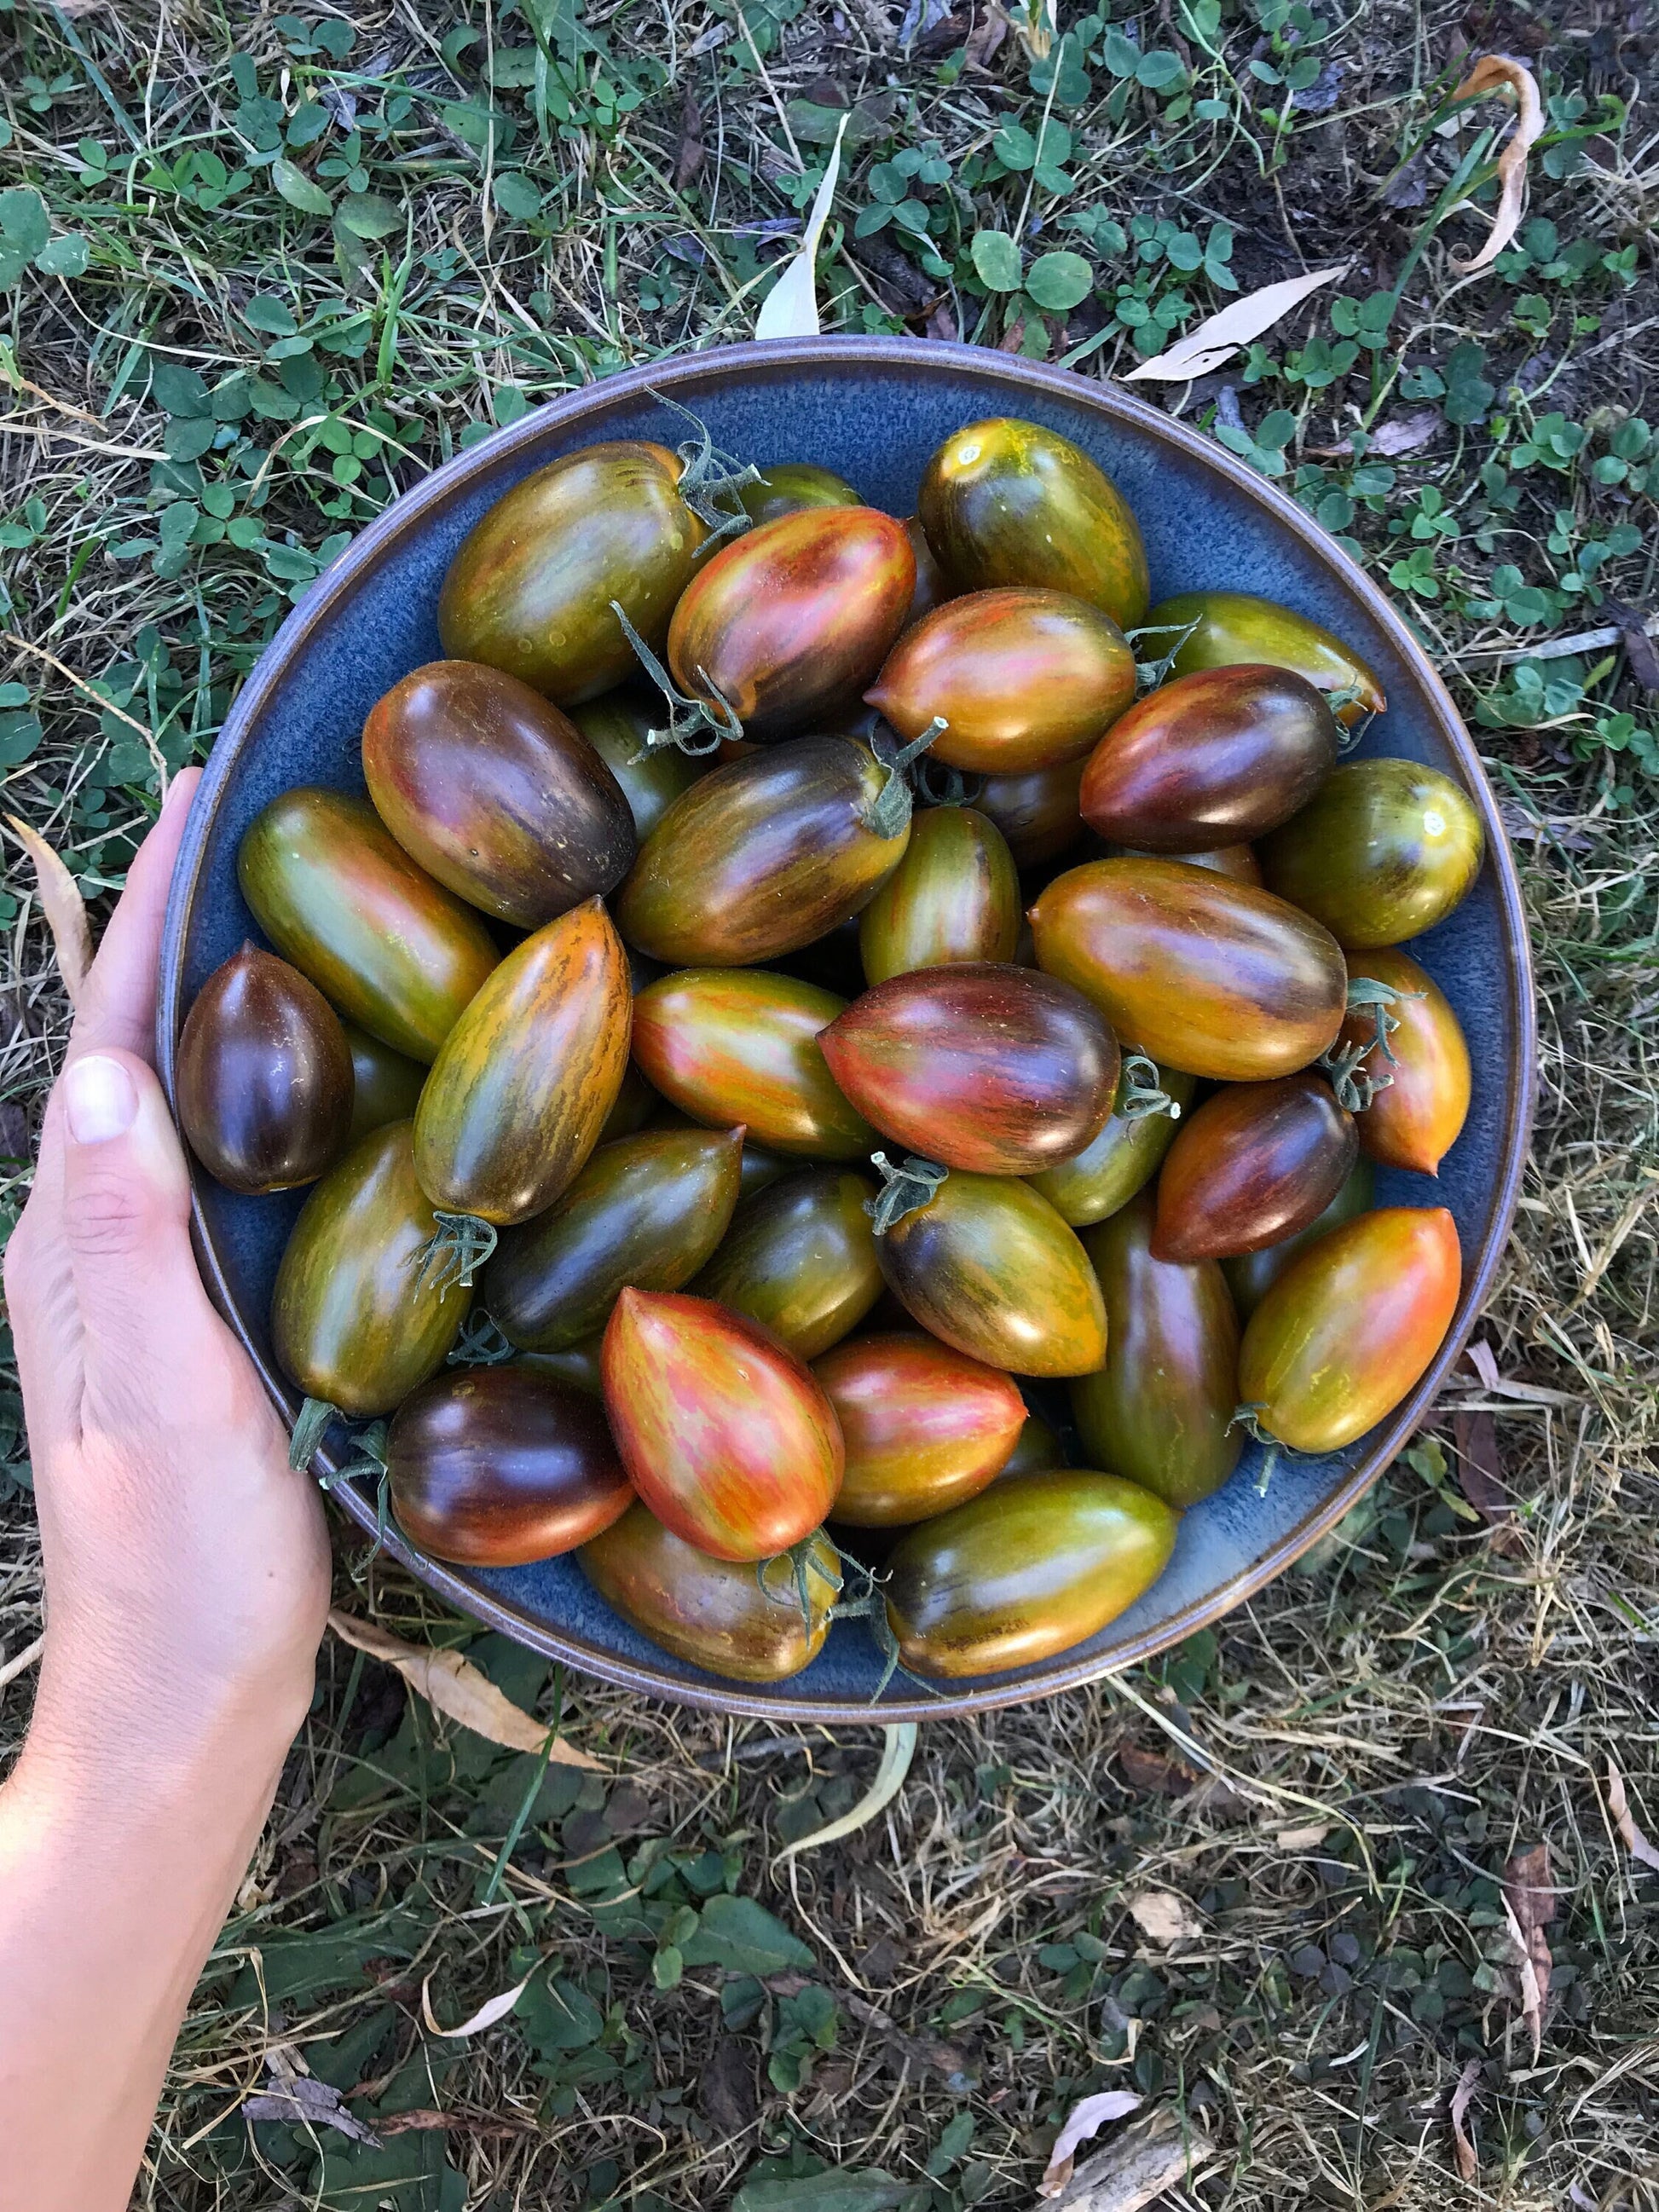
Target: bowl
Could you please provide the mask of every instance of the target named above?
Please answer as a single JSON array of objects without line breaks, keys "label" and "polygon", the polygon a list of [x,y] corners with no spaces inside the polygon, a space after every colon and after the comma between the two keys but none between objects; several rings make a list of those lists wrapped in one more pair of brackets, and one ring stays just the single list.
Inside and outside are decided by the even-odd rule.
[{"label": "bowl", "polygon": [[[1370,661],[1390,702],[1360,750],[1407,756],[1451,774],[1471,793],[1485,823],[1488,856],[1474,890],[1454,915],[1411,948],[1449,997],[1468,1034],[1475,1077],[1469,1119],[1437,1178],[1380,1170],[1377,1202],[1449,1206],[1466,1255],[1463,1295],[1444,1346],[1419,1385],[1387,1420],[1341,1454],[1279,1461],[1263,1495],[1255,1444],[1222,1491],[1186,1513],[1170,1566],[1140,1601],[1089,1642],[1031,1667],[930,1691],[900,1674],[878,1698],[882,1665],[866,1623],[838,1623],[810,1668],[777,1686],[730,1683],[669,1656],[611,1613],[569,1557],[507,1571],[461,1571],[423,1559],[391,1531],[386,1547],[450,1604],[510,1637],[595,1675],[670,1699],[734,1712],[832,1723],[939,1717],[1023,1702],[1142,1660],[1212,1622],[1283,1570],[1361,1498],[1431,1407],[1487,1294],[1515,1208],[1529,1130],[1536,1054],[1528,941],[1516,877],[1495,803],[1472,743],[1425,653],[1382,594],[1287,495],[1194,430],[1111,387],[988,349],[905,338],[830,337],[743,344],[631,371],[561,398],[454,457],[367,526],[295,607],[246,683],[218,738],[191,809],[167,915],[158,1017],[158,1062],[171,1098],[179,1026],[198,988],[255,929],[238,890],[234,860],[242,831],[272,796],[301,782],[362,790],[358,739],[367,710],[399,677],[440,653],[434,616],[441,579],[464,534],[514,482],[559,454],[599,440],[644,436],[677,444],[686,432],[659,392],[702,416],[720,447],[760,461],[811,460],[850,478],[875,506],[909,514],[924,462],[947,433],[977,418],[1012,413],[1054,428],[1091,453],[1129,498],[1146,538],[1155,599],[1206,585],[1247,589],[1303,611],[1339,634]],[[197,1170],[193,1206],[199,1255],[210,1293],[290,1421],[299,1398],[271,1357],[266,1316],[277,1261],[303,1194],[253,1200],[232,1194]],[[332,1495],[366,1530],[377,1522],[374,1492],[344,1483]]]}]

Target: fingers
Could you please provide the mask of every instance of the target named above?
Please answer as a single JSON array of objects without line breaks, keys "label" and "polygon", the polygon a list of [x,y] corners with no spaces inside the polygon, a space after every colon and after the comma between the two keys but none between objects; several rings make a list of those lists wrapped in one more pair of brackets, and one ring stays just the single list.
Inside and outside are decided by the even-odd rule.
[{"label": "fingers", "polygon": [[152,1058],[161,939],[172,874],[199,771],[191,769],[174,777],[158,819],[143,842],[129,872],[125,889],[106,929],[86,983],[70,1042],[69,1059],[112,1047],[149,1060]]}]

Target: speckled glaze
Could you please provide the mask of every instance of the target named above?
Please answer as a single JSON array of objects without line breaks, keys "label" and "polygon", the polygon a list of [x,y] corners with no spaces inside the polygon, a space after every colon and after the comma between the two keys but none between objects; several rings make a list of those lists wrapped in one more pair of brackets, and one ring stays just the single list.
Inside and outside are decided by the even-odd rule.
[{"label": "speckled glaze", "polygon": [[[879,1718],[925,1718],[1021,1702],[1132,1664],[1195,1632],[1275,1575],[1353,1504],[1419,1422],[1487,1294],[1514,1206],[1528,1129],[1535,1057],[1530,975],[1519,890],[1491,791],[1445,690],[1389,601],[1287,495],[1191,427],[1115,388],[997,352],[921,340],[836,337],[744,346],[659,362],[583,387],[459,454],[364,529],[291,616],[237,696],[195,801],[168,913],[158,1028],[158,1061],[169,1084],[182,1014],[202,981],[250,933],[234,878],[236,842],[264,803],[298,782],[360,790],[357,741],[367,711],[391,684],[437,653],[436,592],[454,549],[492,501],[550,460],[599,440],[683,435],[648,386],[698,410],[727,450],[789,454],[836,470],[890,513],[910,514],[927,459],[963,424],[1015,415],[1069,436],[1110,474],[1138,514],[1159,598],[1247,577],[1256,592],[1322,623],[1374,669],[1390,702],[1359,753],[1405,755],[1455,776],[1474,801],[1487,834],[1487,861],[1472,892],[1449,920],[1411,947],[1457,1010],[1476,1070],[1468,1120],[1434,1180],[1393,1169],[1378,1170],[1378,1200],[1389,1204],[1445,1203],[1457,1218],[1467,1266],[1458,1310],[1440,1352],[1402,1403],[1370,1435],[1337,1455],[1279,1462],[1265,1497],[1255,1494],[1261,1451],[1252,1443],[1224,1489],[1185,1514],[1170,1563],[1151,1589],[1103,1631],[1060,1656],[929,1695],[896,1677],[882,1698]],[[836,1625],[809,1667],[787,1681],[731,1682],[653,1643],[600,1600],[571,1558],[513,1570],[450,1570],[416,1558],[394,1529],[386,1546],[448,1603],[580,1669],[683,1702],[838,1726],[866,1724],[883,1665],[862,1622]],[[237,1199],[200,1176],[195,1187],[199,1249],[210,1291],[290,1419],[298,1395],[273,1364],[265,1319],[271,1278],[299,1198]],[[368,1529],[376,1518],[372,1489],[342,1485],[333,1497]],[[319,1464],[337,1467],[351,1455],[337,1429]],[[1012,838],[1011,822],[988,798],[980,801]]]}]

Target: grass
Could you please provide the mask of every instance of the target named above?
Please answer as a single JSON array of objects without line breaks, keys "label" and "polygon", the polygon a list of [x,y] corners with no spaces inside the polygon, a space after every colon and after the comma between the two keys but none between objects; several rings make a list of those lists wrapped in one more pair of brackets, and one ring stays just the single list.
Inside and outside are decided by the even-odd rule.
[{"label": "grass", "polygon": [[[342,10],[279,15],[191,0],[166,9],[0,9],[9,194],[0,200],[0,556],[3,804],[49,836],[95,896],[117,885],[166,766],[198,756],[288,605],[386,500],[489,425],[622,364],[745,335],[847,109],[850,162],[819,275],[827,327],[955,334],[1119,374],[1242,289],[1345,260],[1344,279],[1173,405],[1288,486],[1395,593],[1447,674],[1489,760],[1524,867],[1539,972],[1545,1061],[1536,1153],[1509,1264],[1482,1330],[1499,1382],[1472,1370],[1370,1500],[1275,1588],[1142,1675],[974,1724],[929,1725],[898,1800],[847,1843],[773,1866],[778,1844],[846,1808],[873,1771],[880,1737],[720,1723],[570,1679],[487,1638],[471,1656],[608,1764],[590,1779],[441,1735],[386,1668],[331,1642],[268,1832],[191,2013],[135,2203],[143,2207],[649,2208],[827,2204],[820,2166],[893,2175],[845,2203],[1027,2207],[1058,2120],[1079,2094],[1131,2083],[1218,2153],[1189,2193],[1207,2206],[1650,2203],[1659,2148],[1654,1885],[1620,1843],[1607,1794],[1610,1758],[1650,1831],[1659,1826],[1655,1686],[1655,1058],[1659,1033],[1653,677],[1625,611],[1653,602],[1658,151],[1638,97],[1654,33],[1600,0],[1549,21],[1522,4],[1372,6],[1340,21],[1279,1],[1181,0],[1011,28],[1000,12],[807,0]],[[14,1215],[66,1012],[25,876],[3,897],[0,1135]],[[1546,96],[1527,225],[1492,272],[1459,270],[1483,234],[1499,103],[1455,106],[1466,50],[1527,58]],[[0,1398],[0,1651],[15,1656],[39,1631],[38,1555],[15,1395]],[[1534,2058],[1500,1880],[1511,1856],[1543,1841],[1554,1894],[1543,2044]],[[383,2146],[237,2113],[255,2085],[298,2066],[342,2092]],[[420,1591],[377,1568],[362,1601],[408,1635],[465,1639]],[[1183,1899],[1201,1931],[1168,1951],[1141,1934],[1127,1903],[1150,1887]],[[1471,2061],[1479,2186],[1456,2182],[1448,2097]],[[462,2042],[426,2023],[453,2024],[530,1973],[513,2017]],[[0,1694],[0,1750],[26,1723],[27,1674]],[[1495,1526],[1469,1508],[1484,1470],[1514,1504]],[[1195,1783],[1170,1729],[1201,1744],[1216,1772]]]}]

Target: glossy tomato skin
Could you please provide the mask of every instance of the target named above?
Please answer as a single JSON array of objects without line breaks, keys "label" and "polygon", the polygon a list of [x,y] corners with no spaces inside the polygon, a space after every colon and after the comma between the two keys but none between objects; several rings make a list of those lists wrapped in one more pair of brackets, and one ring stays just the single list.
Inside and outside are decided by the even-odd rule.
[{"label": "glossy tomato skin", "polygon": [[811,730],[852,708],[872,678],[908,617],[915,582],[915,559],[902,523],[864,506],[837,506],[788,513],[727,543],[700,568],[675,608],[666,644],[668,665],[682,692],[710,700],[717,695],[734,710],[750,741],[769,742]]},{"label": "glossy tomato skin", "polygon": [[758,969],[690,969],[664,977],[641,994],[635,1003],[633,1050],[639,1066],[658,1092],[695,1121],[728,1128],[741,1122],[762,1148],[788,1154],[832,1160],[863,1158],[878,1141],[875,1133],[836,1087],[818,1042],[819,1033],[845,1009],[846,1000],[793,977]]},{"label": "glossy tomato skin", "polygon": [[677,1291],[689,1283],[723,1237],[738,1200],[743,1132],[687,1128],[645,1131],[600,1146],[552,1206],[503,1236],[484,1273],[483,1296],[490,1315],[508,1340],[526,1351],[562,1351],[603,1328],[618,1292],[627,1284],[653,1291]]},{"label": "glossy tomato skin", "polygon": [[558,1352],[522,1353],[516,1363],[530,1371],[600,1399],[603,1395],[601,1364],[602,1336],[601,1331]]},{"label": "glossy tomato skin", "polygon": [[837,1414],[846,1446],[846,1471],[834,1510],[839,1523],[866,1528],[901,1527],[931,1517],[979,1493],[1001,1472],[1026,1421],[1025,1405],[1012,1379],[918,1333],[864,1335],[840,1345],[816,1362],[814,1370]]},{"label": "glossy tomato skin", "polygon": [[599,1134],[597,1146],[605,1146],[636,1133],[659,1110],[661,1102],[630,1059],[626,1067],[620,1088]]},{"label": "glossy tomato skin", "polygon": [[1106,1358],[1101,1369],[1069,1386],[1073,1412],[1085,1456],[1146,1487],[1179,1511],[1220,1487],[1238,1462],[1243,1432],[1231,1425],[1238,1403],[1239,1325],[1226,1282],[1215,1261],[1174,1264],[1154,1256],[1152,1194],[1143,1191],[1083,1239],[1102,1286],[1108,1317]]},{"label": "glossy tomato skin", "polygon": [[1393,1410],[1419,1380],[1442,1345],[1456,1309],[1461,1286],[1461,1252],[1454,1218],[1444,1209],[1392,1207],[1364,1213],[1311,1243],[1269,1287],[1246,1326],[1240,1356],[1240,1400],[1255,1408],[1261,1428],[1296,1450],[1314,1453],[1336,1451],[1360,1437]]},{"label": "glossy tomato skin", "polygon": [[272,799],[245,832],[238,854],[238,879],[248,907],[276,949],[317,986],[341,1013],[398,1052],[428,1063],[500,957],[481,916],[418,868],[391,836],[368,802],[329,790],[300,787]]},{"label": "glossy tomato skin", "polygon": [[424,1066],[386,1045],[349,1020],[342,1024],[352,1063],[354,1082],[351,1118],[347,1143],[355,1144],[362,1135],[391,1121],[411,1119],[428,1071]]},{"label": "glossy tomato skin", "polygon": [[[1181,1117],[1161,1113],[1128,1119],[1121,1111],[1125,1079],[1121,1079],[1113,1112],[1096,1136],[1081,1151],[1032,1176],[1032,1187],[1046,1197],[1071,1226],[1078,1228],[1106,1219],[1136,1194],[1156,1173],[1181,1127]],[[1185,1115],[1197,1086],[1193,1076],[1158,1066],[1158,1084]]]},{"label": "glossy tomato skin", "polygon": [[[1374,949],[1349,957],[1350,975],[1384,983],[1398,993],[1389,1010],[1400,1025],[1387,1036],[1388,1055],[1373,1046],[1364,1063],[1369,1074],[1392,1078],[1358,1118],[1361,1152],[1379,1163],[1433,1175],[1462,1131],[1471,1097],[1471,1067],[1468,1046],[1455,1013],[1433,979],[1407,953],[1393,947]],[[1357,1010],[1345,1024],[1340,1044],[1364,1043],[1375,1036],[1374,1018]]]},{"label": "glossy tomato skin", "polygon": [[986,775],[981,781],[975,805],[1000,830],[1018,866],[1032,866],[1060,856],[1078,842],[1084,831],[1079,804],[1081,780],[1087,765],[1086,756],[1071,761],[1015,774]]},{"label": "glossy tomato skin", "polygon": [[926,1206],[905,1215],[876,1241],[880,1265],[888,1285],[912,1317],[940,1340],[994,1368],[1030,1376],[1066,1376],[1090,1372],[1105,1358],[1106,1318],[1099,1286],[1081,1243],[1046,1200],[1020,1181],[952,1170]]},{"label": "glossy tomato skin", "polygon": [[922,479],[917,510],[928,539],[954,591],[964,592],[1008,584],[1033,584],[1073,594],[1097,606],[1125,629],[1143,621],[1149,597],[1146,557],[1135,517],[1111,480],[1075,445],[1052,430],[1012,418],[994,418],[969,426],[948,437],[929,461]]},{"label": "glossy tomato skin", "polygon": [[771,1558],[813,1534],[828,1514],[841,1483],[845,1454],[834,1411],[809,1368],[762,1328],[701,1297],[623,1290],[606,1327],[601,1356],[605,1407],[624,1466],[641,1498],[672,1532],[717,1559],[755,1561]]},{"label": "glossy tomato skin", "polygon": [[592,1398],[516,1364],[453,1370],[428,1382],[406,1400],[391,1422],[386,1449],[391,1505],[396,1522],[410,1540],[430,1556],[455,1564],[497,1567],[521,1565],[570,1551],[609,1527],[635,1502],[600,1406]]},{"label": "glossy tomato skin", "polygon": [[1279,1243],[1240,1256],[1225,1259],[1221,1264],[1240,1319],[1247,1322],[1270,1285],[1303,1250],[1331,1230],[1370,1209],[1374,1195],[1374,1172],[1371,1163],[1362,1153],[1332,1201],[1311,1224]]},{"label": "glossy tomato skin", "polygon": [[858,492],[845,480],[827,469],[809,463],[787,462],[769,464],[761,471],[761,481],[743,485],[736,494],[738,502],[756,526],[774,521],[787,514],[828,507],[859,507],[864,504]]},{"label": "glossy tomato skin", "polygon": [[1133,848],[1176,854],[1243,843],[1283,823],[1310,800],[1338,760],[1338,726],[1321,692],[1298,675],[1263,665],[1246,665],[1177,678],[1127,707],[1095,747],[1085,767],[1079,799],[1085,821],[1101,836]]},{"label": "glossy tomato skin", "polygon": [[1119,1075],[1119,1051],[1111,1029],[1082,994],[1033,970],[1006,963],[967,963],[910,970],[869,990],[821,1035],[821,1048],[836,1083],[878,1130],[908,1149],[951,1166],[990,1175],[1024,1175],[1076,1152],[1097,1134],[1109,1115]]},{"label": "glossy tomato skin", "polygon": [[1346,951],[1391,945],[1431,928],[1455,908],[1473,887],[1484,860],[1485,838],[1479,814],[1459,787],[1437,771],[1404,759],[1378,758],[1342,763],[1331,774],[1310,804],[1261,842],[1259,854],[1268,887],[1322,921]]},{"label": "glossy tomato skin", "polygon": [[582,1547],[578,1559],[590,1583],[613,1609],[655,1644],[682,1660],[726,1679],[775,1682],[800,1672],[818,1654],[830,1631],[830,1611],[842,1580],[838,1554],[827,1536],[815,1536],[806,1564],[807,1613],[802,1613],[788,1565],[769,1570],[763,1589],[754,1565],[709,1556],[670,1532],[643,1504],[635,1504],[613,1526]]},{"label": "glossy tomato skin", "polygon": [[624,951],[599,900],[592,899],[544,927],[507,956],[475,998],[447,1040],[423,1090],[415,1120],[415,1157],[421,1183],[436,1206],[503,1225],[540,1212],[566,1188],[586,1160],[617,1097],[628,1062],[631,1001]]},{"label": "glossy tomato skin", "polygon": [[362,735],[362,761],[370,798],[392,836],[421,866],[459,897],[514,927],[532,931],[585,899],[612,890],[632,863],[635,841],[630,805],[611,770],[573,722],[522,680],[478,663],[451,659],[426,665],[403,678],[371,708]]},{"label": "glossy tomato skin", "polygon": [[890,836],[876,826],[872,810],[890,777],[866,747],[851,738],[797,738],[727,763],[697,782],[665,812],[645,843],[615,902],[618,925],[631,945],[670,965],[744,965],[779,957],[812,943],[855,914],[903,857],[912,832],[908,820]]},{"label": "glossy tomato skin", "polygon": [[1018,945],[1022,917],[1018,870],[1006,842],[991,820],[974,808],[964,805],[932,807],[914,817],[908,849],[860,916],[860,944],[864,976],[872,986],[913,969],[967,961],[1009,962]]},{"label": "glossy tomato skin", "polygon": [[248,944],[210,975],[195,998],[180,1035],[175,1068],[179,1121],[196,1157],[219,1183],[244,1194],[270,1193],[312,1182],[346,1145],[352,1115],[354,1078],[351,1054],[339,1019],[314,986],[293,966]]},{"label": "glossy tomato skin", "polygon": [[907,517],[904,525],[916,564],[916,580],[905,626],[913,623],[952,595],[948,582],[927,538],[918,517]]},{"label": "glossy tomato skin", "polygon": [[632,815],[637,849],[675,800],[709,770],[708,758],[689,755],[674,744],[649,744],[649,732],[665,723],[662,704],[642,691],[625,686],[572,709],[570,720],[605,763],[623,794]]},{"label": "glossy tomato skin", "polygon": [[471,1293],[457,1285],[438,1291],[435,1274],[419,1264],[437,1224],[414,1173],[411,1124],[399,1121],[373,1132],[350,1150],[310,1194],[292,1231],[277,1272],[271,1309],[271,1343],[281,1367],[309,1396],[334,1405],[350,1419],[368,1419],[388,1413],[444,1362],[465,1314]]},{"label": "glossy tomato skin", "polygon": [[595,697],[637,673],[637,662],[611,605],[617,600],[647,642],[660,652],[676,603],[690,581],[706,531],[678,493],[681,463],[666,447],[630,441],[593,445],[560,458],[515,485],[486,513],[464,541],[445,575],[437,619],[445,656],[500,667],[565,707]]},{"label": "glossy tomato skin", "polygon": [[1176,653],[1170,673],[1177,676],[1243,663],[1265,663],[1292,671],[1326,693],[1354,690],[1359,696],[1335,709],[1340,720],[1351,725],[1386,708],[1386,698],[1376,676],[1363,659],[1329,631],[1300,614],[1260,597],[1226,591],[1201,591],[1177,595],[1152,608],[1146,623],[1183,629],[1196,621],[1198,627]]},{"label": "glossy tomato skin", "polygon": [[1089,1639],[1134,1601],[1160,1575],[1173,1549],[1178,1519],[1164,1501],[1113,1474],[1059,1468],[994,1485],[976,1498],[905,1533],[889,1556],[885,1587],[889,1620],[899,1641],[902,1665],[915,1674],[951,1678],[1000,1672],[1036,1662]]},{"label": "glossy tomato skin", "polygon": [[1050,883],[1030,912],[1039,965],[1092,998],[1126,1044],[1193,1075],[1230,1082],[1261,1079],[1299,1069],[1317,1058],[1336,1036],[1346,1011],[1346,972],[1339,946],[1328,930],[1280,897],[1181,862],[1118,859],[1083,864]]},{"label": "glossy tomato skin", "polygon": [[726,1237],[692,1286],[693,1295],[711,1299],[764,1328],[801,1359],[811,1361],[843,1338],[865,1318],[881,1294],[883,1280],[866,1206],[875,1199],[875,1186],[868,1176],[834,1169],[797,1170],[741,1203]]},{"label": "glossy tomato skin", "polygon": [[949,725],[931,744],[930,757],[958,769],[1000,775],[1054,766],[1086,754],[1134,698],[1136,680],[1133,653],[1115,623],[1097,608],[1067,594],[1025,586],[1012,586],[949,600],[902,635],[865,696],[906,742],[919,737],[936,718]]},{"label": "glossy tomato skin", "polygon": [[1066,1451],[1054,1429],[1040,1415],[1028,1412],[1012,1449],[993,1480],[1000,1481],[1048,1472],[1066,1465]]},{"label": "glossy tomato skin", "polygon": [[1358,1136],[1354,1117],[1340,1105],[1324,1076],[1306,1071],[1267,1082],[1226,1085],[1204,1102],[1179,1128],[1159,1175],[1152,1249],[1159,1260],[1185,1261],[1232,1256],[1278,1243],[1310,1224],[1336,1197],[1358,1155]]}]

